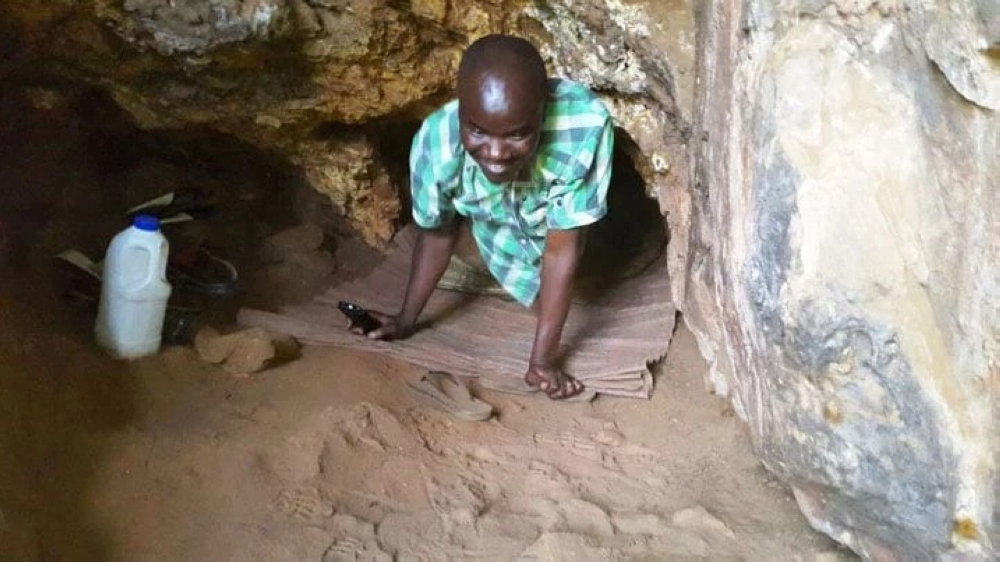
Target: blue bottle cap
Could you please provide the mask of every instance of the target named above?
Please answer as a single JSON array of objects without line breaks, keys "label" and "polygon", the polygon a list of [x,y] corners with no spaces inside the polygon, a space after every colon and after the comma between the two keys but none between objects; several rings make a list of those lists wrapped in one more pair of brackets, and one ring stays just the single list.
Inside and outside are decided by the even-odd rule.
[{"label": "blue bottle cap", "polygon": [[159,230],[160,226],[160,222],[158,218],[154,216],[141,214],[135,216],[133,220],[133,226],[144,231],[154,232]]}]

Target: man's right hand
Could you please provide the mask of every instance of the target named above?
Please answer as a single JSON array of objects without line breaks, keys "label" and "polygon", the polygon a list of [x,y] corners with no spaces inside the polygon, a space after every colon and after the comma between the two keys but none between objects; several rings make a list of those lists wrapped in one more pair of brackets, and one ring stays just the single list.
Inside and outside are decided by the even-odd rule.
[{"label": "man's right hand", "polygon": [[365,335],[359,326],[349,326],[352,332],[359,335],[364,335],[371,339],[384,340],[393,340],[404,339],[410,336],[414,331],[414,326],[413,322],[406,322],[398,315],[389,315],[376,311],[369,310],[369,314],[379,322],[380,326]]},{"label": "man's right hand", "polygon": [[458,232],[457,222],[437,230],[418,229],[410,271],[401,311],[395,315],[390,315],[376,311],[368,311],[382,325],[366,334],[359,328],[352,327],[351,331],[357,334],[380,340],[394,340],[407,338],[414,332],[416,321],[439,280],[446,269],[453,251]]}]

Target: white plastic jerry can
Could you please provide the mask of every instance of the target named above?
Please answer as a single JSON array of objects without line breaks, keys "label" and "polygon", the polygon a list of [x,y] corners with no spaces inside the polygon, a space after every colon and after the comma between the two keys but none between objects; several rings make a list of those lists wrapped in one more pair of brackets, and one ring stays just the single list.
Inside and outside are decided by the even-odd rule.
[{"label": "white plastic jerry can", "polygon": [[130,359],[154,353],[159,350],[164,319],[171,288],[166,278],[169,243],[160,231],[159,220],[154,216],[138,215],[133,220],[132,226],[118,233],[111,241],[104,260],[102,290],[95,330],[98,343],[116,357]]}]

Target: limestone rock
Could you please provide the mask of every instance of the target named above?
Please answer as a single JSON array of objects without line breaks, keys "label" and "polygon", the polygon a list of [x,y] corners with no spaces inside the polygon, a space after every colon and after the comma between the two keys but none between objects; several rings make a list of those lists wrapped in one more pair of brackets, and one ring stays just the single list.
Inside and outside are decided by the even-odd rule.
[{"label": "limestone rock", "polygon": [[323,141],[308,140],[299,142],[291,156],[292,161],[301,166],[311,186],[329,197],[333,204],[343,211],[353,225],[370,245],[381,247],[387,243],[394,232],[394,223],[399,218],[401,204],[383,160],[379,157],[376,149],[368,139],[360,135],[346,135]]},{"label": "limestone rock", "polygon": [[990,89],[973,74],[954,75],[941,53],[968,57],[981,38],[971,32],[970,2],[923,5],[899,2],[708,2],[701,14],[703,60],[697,118],[690,272],[684,313],[712,364],[712,381],[717,392],[732,395],[738,413],[749,422],[756,447],[767,467],[792,484],[798,502],[814,526],[868,558],[891,560],[989,559],[996,554],[993,496],[997,481],[990,381],[997,368],[1000,289],[996,178],[1000,176],[1000,120],[990,108]]},{"label": "limestone rock", "polygon": [[987,2],[979,1],[981,20],[973,16],[974,5],[968,2],[953,2],[951,10],[941,10],[938,17],[933,18],[928,28],[926,42],[927,55],[937,66],[955,90],[969,101],[991,110],[1000,110],[1000,67],[997,63],[996,45],[1000,45],[1000,31],[997,27],[997,7],[987,8]]}]

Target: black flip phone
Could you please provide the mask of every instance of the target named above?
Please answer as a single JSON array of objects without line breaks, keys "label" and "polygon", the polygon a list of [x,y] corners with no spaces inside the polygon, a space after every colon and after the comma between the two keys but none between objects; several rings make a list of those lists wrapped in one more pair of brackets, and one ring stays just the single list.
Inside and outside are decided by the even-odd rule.
[{"label": "black flip phone", "polygon": [[364,335],[381,326],[381,322],[376,319],[364,308],[356,304],[344,301],[338,302],[338,309],[350,319],[352,328],[357,327],[361,329]]}]

